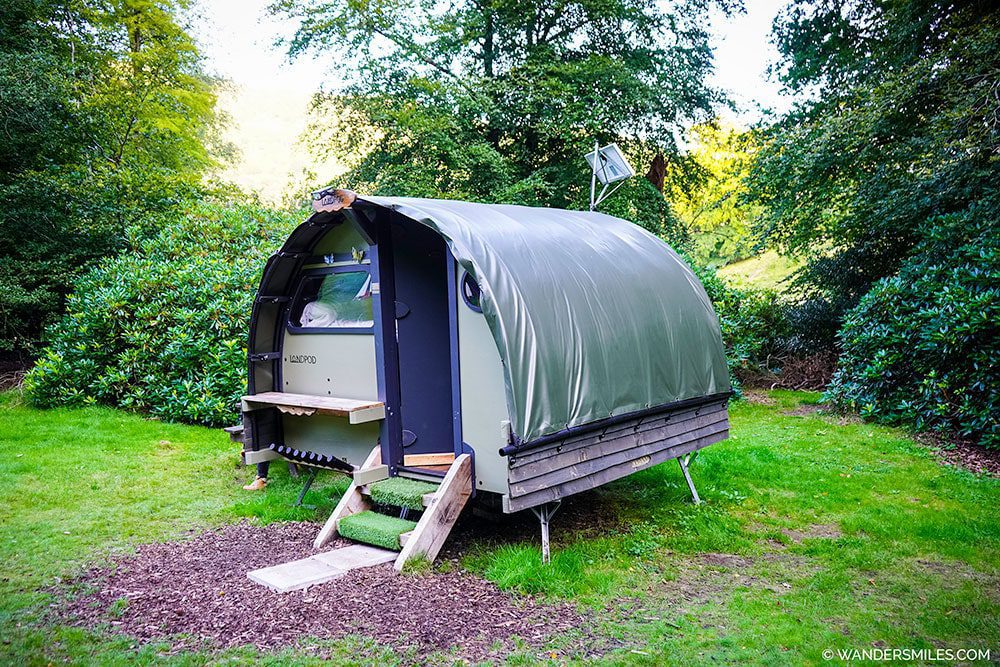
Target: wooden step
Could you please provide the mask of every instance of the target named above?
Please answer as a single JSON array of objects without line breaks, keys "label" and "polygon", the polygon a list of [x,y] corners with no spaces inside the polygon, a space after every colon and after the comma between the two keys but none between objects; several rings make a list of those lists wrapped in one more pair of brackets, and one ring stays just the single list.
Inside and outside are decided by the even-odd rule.
[{"label": "wooden step", "polygon": [[455,457],[454,453],[424,453],[422,454],[412,454],[404,455],[403,465],[410,467],[431,467],[444,466],[446,470],[454,461]]},{"label": "wooden step", "polygon": [[[424,494],[422,497],[422,505],[424,508],[428,507],[436,501],[437,497],[437,492]],[[360,493],[367,498],[371,498],[370,485],[364,485],[359,487]]]},{"label": "wooden step", "polygon": [[360,487],[362,494],[383,505],[410,509],[418,511],[432,503],[438,488],[437,483],[430,483],[399,477],[392,477]]},{"label": "wooden step", "polygon": [[[363,484],[354,479],[342,497],[314,541],[314,548],[321,549],[336,535],[338,521],[344,517],[363,511],[372,509],[372,504],[368,498],[362,495],[360,489]],[[380,447],[376,446],[371,452],[358,471],[369,470],[380,465],[381,461],[380,452]]]},{"label": "wooden step", "polygon": [[[455,458],[436,493],[424,495],[425,506],[423,513],[413,530],[401,532],[398,537],[401,551],[394,564],[396,570],[401,570],[410,558],[421,557],[433,562],[472,494],[472,459],[467,453]],[[369,496],[364,493],[364,484],[355,479],[351,484],[315,540],[314,547],[321,548],[337,534],[339,522],[346,517],[372,510],[373,504]],[[372,451],[360,470],[382,469],[380,451],[377,446]]]},{"label": "wooden step", "polygon": [[338,523],[338,533],[345,538],[387,549],[398,550],[402,548],[400,535],[409,534],[415,530],[417,522],[383,514],[368,510],[342,518]]},{"label": "wooden step", "polygon": [[259,394],[244,396],[242,400],[244,412],[265,408],[276,408],[288,414],[307,416],[318,414],[347,417],[350,424],[355,424],[381,420],[385,417],[384,403],[376,401],[275,392],[265,392]]},{"label": "wooden step", "polygon": [[408,560],[417,557],[422,557],[433,563],[435,559],[462,511],[472,494],[472,458],[467,454],[462,454],[456,458],[433,498],[431,505],[426,508],[412,533],[404,539],[400,536],[402,550],[394,565],[395,569],[402,570]]}]

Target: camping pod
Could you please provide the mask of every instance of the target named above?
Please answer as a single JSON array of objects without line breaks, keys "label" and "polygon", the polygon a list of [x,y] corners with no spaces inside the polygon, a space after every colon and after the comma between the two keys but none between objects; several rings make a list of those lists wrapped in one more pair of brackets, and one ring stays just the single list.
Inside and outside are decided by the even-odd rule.
[{"label": "camping pod", "polygon": [[[636,225],[602,213],[410,198],[360,197],[344,190],[327,190],[314,203],[315,213],[294,231],[266,265],[253,308],[249,341],[249,391],[243,402],[245,457],[248,463],[279,458],[353,474],[354,482],[317,541],[319,545],[349,524],[347,518],[380,506],[370,495],[379,482],[403,479],[425,484],[423,517],[436,505],[448,505],[444,534],[470,496],[493,493],[504,513],[534,508],[544,523],[559,500],[670,459],[678,459],[690,485],[686,463],[694,452],[727,437],[730,384],[718,321],[710,301],[694,273],[665,242]],[[433,557],[444,538],[425,537],[412,551]]]}]

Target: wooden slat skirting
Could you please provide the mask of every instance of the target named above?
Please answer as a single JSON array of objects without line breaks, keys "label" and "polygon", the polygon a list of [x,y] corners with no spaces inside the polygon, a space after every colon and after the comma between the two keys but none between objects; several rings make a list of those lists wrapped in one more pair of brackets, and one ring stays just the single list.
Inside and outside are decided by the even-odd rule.
[{"label": "wooden slat skirting", "polygon": [[728,416],[725,399],[717,402],[692,408],[682,409],[675,412],[669,412],[653,417],[641,418],[613,425],[606,430],[585,432],[545,446],[537,449],[533,449],[514,455],[509,463],[512,468],[552,457],[553,451],[566,452],[583,447],[587,447],[596,443],[613,439],[627,432],[640,432],[696,418],[713,413],[720,413]]},{"label": "wooden slat skirting", "polygon": [[637,471],[686,454],[727,438],[729,423],[725,400],[720,402],[617,424],[603,431],[586,433],[548,444],[543,447],[512,456],[508,468],[508,493],[504,498],[504,512],[512,512],[533,507],[599,486]]},{"label": "wooden slat skirting", "polygon": [[724,439],[728,436],[728,430],[698,440],[689,442],[607,468],[593,475],[576,479],[556,486],[551,486],[531,494],[516,497],[508,495],[504,497],[504,511],[510,513],[533,507],[594,488],[641,470],[699,449]]}]

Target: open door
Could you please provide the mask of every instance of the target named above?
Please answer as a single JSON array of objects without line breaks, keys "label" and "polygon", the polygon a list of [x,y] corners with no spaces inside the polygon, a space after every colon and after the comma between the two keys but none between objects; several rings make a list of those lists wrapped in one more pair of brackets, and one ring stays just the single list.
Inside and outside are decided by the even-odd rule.
[{"label": "open door", "polygon": [[383,460],[393,472],[444,474],[456,454],[455,383],[457,379],[457,358],[453,353],[455,330],[452,274],[454,261],[442,237],[422,224],[394,215],[391,220],[381,225],[380,233],[390,238],[379,238],[381,319],[379,335],[383,362],[382,370],[387,412],[392,418],[386,418],[383,440]]}]

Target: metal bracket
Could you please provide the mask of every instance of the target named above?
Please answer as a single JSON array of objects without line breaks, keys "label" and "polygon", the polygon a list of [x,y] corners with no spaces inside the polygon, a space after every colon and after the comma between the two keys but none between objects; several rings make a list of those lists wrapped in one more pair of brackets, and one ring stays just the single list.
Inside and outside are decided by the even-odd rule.
[{"label": "metal bracket", "polygon": [[542,556],[542,564],[548,564],[550,560],[549,522],[561,506],[561,500],[557,500],[552,502],[544,504],[540,506],[531,508],[532,512],[539,518],[541,526]]},{"label": "metal bracket", "polygon": [[681,456],[677,459],[685,479],[688,485],[692,495],[694,504],[700,504],[701,501],[689,472],[689,465],[694,461],[697,456],[697,451],[693,452],[690,452]]},{"label": "metal bracket", "polygon": [[296,507],[304,507],[308,509],[315,509],[315,506],[307,506],[302,504],[305,496],[309,490],[319,471],[318,468],[311,467],[310,471],[294,505]]}]

